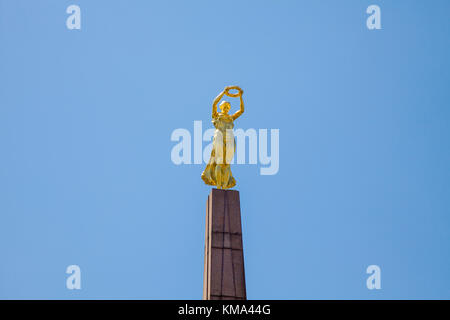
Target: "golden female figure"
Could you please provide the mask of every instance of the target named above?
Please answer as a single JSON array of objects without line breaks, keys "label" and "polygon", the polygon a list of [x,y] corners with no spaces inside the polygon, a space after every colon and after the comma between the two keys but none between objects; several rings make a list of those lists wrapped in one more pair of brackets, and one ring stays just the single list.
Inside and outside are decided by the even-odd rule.
[{"label": "golden female figure", "polygon": [[[235,149],[235,140],[233,132],[234,122],[244,111],[243,94],[243,90],[237,86],[227,86],[214,100],[212,108],[212,121],[216,129],[213,140],[213,147],[210,159],[206,167],[201,176],[205,183],[209,185],[216,186],[220,189],[228,189],[234,187],[236,182],[231,172],[230,163],[234,155]],[[231,106],[229,102],[223,101],[219,107],[221,111],[217,113],[217,105],[224,95],[231,97],[240,97],[240,110],[231,115],[229,113]],[[237,90],[237,93],[230,93],[229,90]]]}]

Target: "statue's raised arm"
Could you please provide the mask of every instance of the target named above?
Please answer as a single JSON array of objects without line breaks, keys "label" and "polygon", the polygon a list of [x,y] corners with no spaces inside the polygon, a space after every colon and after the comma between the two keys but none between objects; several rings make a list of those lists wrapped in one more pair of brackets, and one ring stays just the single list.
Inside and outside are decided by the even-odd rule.
[{"label": "statue's raised arm", "polygon": [[232,119],[235,120],[244,113],[244,104],[242,94],[243,96],[243,90],[239,87],[236,86],[231,89],[235,89],[239,91],[236,95],[239,95],[240,99],[240,109],[232,115]]},{"label": "statue's raised arm", "polygon": [[218,116],[217,107],[218,102],[219,102],[226,93],[228,89],[228,87],[227,87],[214,99],[212,107],[212,117],[213,119],[217,117]]}]

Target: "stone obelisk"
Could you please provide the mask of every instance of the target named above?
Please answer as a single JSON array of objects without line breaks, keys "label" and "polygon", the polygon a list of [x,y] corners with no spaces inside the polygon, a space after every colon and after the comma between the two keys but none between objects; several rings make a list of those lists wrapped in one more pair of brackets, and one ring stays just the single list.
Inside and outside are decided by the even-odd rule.
[{"label": "stone obelisk", "polygon": [[239,191],[234,190],[212,189],[207,201],[206,220],[205,248],[203,300],[246,300],[246,295],[242,232]]}]

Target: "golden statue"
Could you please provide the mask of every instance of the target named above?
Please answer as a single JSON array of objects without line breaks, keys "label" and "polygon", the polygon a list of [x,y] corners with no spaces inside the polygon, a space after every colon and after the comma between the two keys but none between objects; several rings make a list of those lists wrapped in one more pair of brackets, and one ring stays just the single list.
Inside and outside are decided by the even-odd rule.
[{"label": "golden statue", "polygon": [[[237,86],[227,86],[214,100],[212,108],[212,121],[216,129],[213,140],[213,146],[210,159],[206,167],[201,176],[205,183],[209,185],[215,186],[220,189],[229,189],[236,185],[236,181],[232,175],[230,167],[230,163],[234,155],[235,149],[235,140],[233,132],[234,122],[244,111],[243,94],[243,90]],[[219,105],[221,112],[217,112],[217,105],[224,95],[231,97],[240,97],[240,110],[231,115],[228,113],[231,108],[230,102],[224,101]],[[231,93],[230,90],[237,90],[237,93]]]}]

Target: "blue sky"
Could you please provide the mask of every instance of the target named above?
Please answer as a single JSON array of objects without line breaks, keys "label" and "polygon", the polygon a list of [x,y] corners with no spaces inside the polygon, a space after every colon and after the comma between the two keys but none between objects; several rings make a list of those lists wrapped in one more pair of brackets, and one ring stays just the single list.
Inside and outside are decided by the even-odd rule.
[{"label": "blue sky", "polygon": [[[235,124],[241,128],[275,128],[280,130],[280,170],[275,176],[260,176],[258,165],[234,165],[232,169],[241,198],[247,290],[249,299],[450,299],[450,144],[450,90],[449,1],[286,1],[114,1],[0,0],[0,299],[202,299],[205,202],[210,189],[199,177],[205,165],[176,165],[172,163],[170,134],[178,127],[193,131],[193,120],[203,120],[204,130],[210,126],[211,101],[227,85],[239,85],[244,89],[245,113]],[[81,266],[82,290],[66,290],[66,267],[73,264]],[[66,29],[66,8],[73,3],[81,7],[81,30]],[[373,264],[381,266],[381,290],[366,289],[366,267]],[[372,4],[380,5],[382,30],[368,30],[366,8]]]}]

